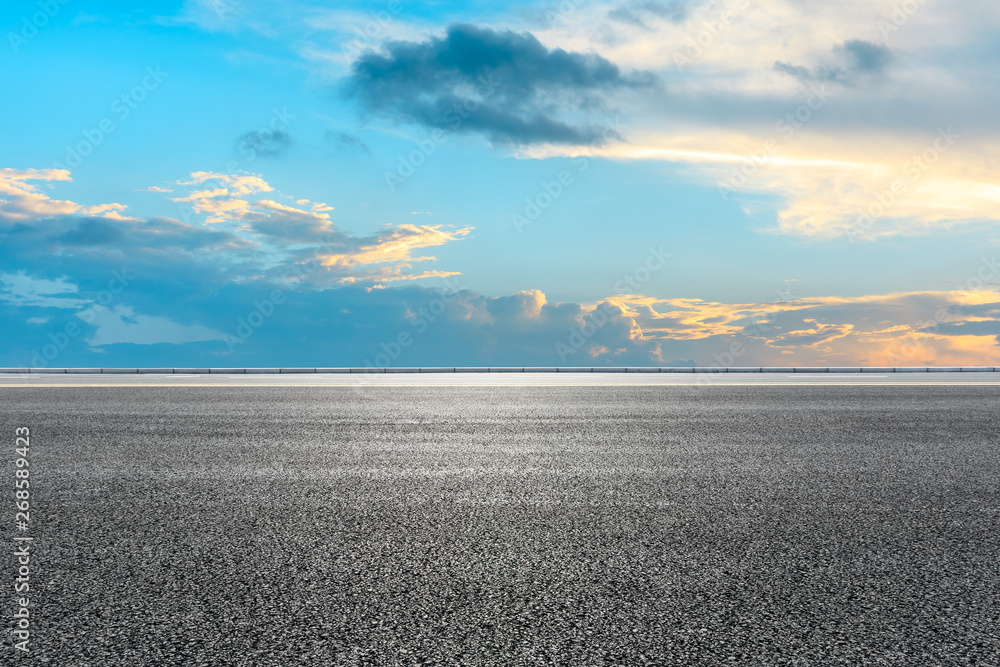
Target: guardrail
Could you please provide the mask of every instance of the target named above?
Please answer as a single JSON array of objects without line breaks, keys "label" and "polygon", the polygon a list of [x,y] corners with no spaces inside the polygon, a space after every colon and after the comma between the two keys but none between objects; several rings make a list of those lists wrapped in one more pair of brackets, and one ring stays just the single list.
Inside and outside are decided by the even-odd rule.
[{"label": "guardrail", "polygon": [[378,373],[725,373],[906,373],[939,372],[1000,372],[1000,367],[980,366],[945,367],[941,366],[923,367],[379,367],[301,368],[0,368],[0,374],[20,373],[25,374],[355,374]]}]

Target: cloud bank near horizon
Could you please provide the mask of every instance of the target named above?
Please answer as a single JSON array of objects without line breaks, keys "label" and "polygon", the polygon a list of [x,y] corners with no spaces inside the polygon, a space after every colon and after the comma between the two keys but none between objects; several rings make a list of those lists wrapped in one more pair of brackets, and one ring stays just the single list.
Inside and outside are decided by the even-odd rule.
[{"label": "cloud bank near horizon", "polygon": [[[610,294],[590,304],[550,303],[538,288],[503,296],[483,295],[463,287],[461,275],[444,267],[415,270],[414,263],[438,263],[420,250],[460,241],[471,231],[402,224],[373,236],[357,237],[338,230],[332,219],[333,206],[299,199],[282,205],[282,195],[256,174],[230,175],[196,172],[178,182],[170,200],[192,206],[202,219],[188,223],[172,218],[131,216],[118,204],[85,205],[49,197],[36,182],[67,182],[71,175],[53,170],[0,170],[2,265],[33,268],[0,272],[0,309],[8,322],[0,364],[109,366],[206,364],[214,366],[295,365],[583,365],[908,365],[1000,363],[1000,291],[986,285],[1000,270],[994,259],[962,290],[841,297],[785,297],[772,303],[727,304],[692,298],[661,298],[639,294]],[[40,246],[55,251],[42,260],[34,250]],[[386,283],[414,283],[389,289]]]}]

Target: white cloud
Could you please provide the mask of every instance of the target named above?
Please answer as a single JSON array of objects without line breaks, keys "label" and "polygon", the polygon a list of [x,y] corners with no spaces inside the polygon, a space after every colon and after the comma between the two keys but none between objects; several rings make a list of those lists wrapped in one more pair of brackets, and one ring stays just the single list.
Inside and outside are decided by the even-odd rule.
[{"label": "white cloud", "polygon": [[[628,140],[599,148],[535,147],[521,151],[522,158],[584,153],[624,160],[662,160],[690,166],[690,178],[707,186],[731,186],[736,178],[742,193],[722,192],[738,201],[764,194],[778,199],[777,224],[767,231],[824,239],[842,237],[849,228],[856,239],[952,229],[957,226],[1000,219],[1000,145],[993,116],[987,111],[1000,104],[996,70],[983,54],[995,48],[995,36],[1000,28],[1000,5],[985,0],[951,3],[886,0],[841,0],[837,2],[801,2],[789,0],[730,1],[693,4],[682,22],[650,17],[642,24],[608,21],[608,12],[619,4],[596,2],[562,13],[535,32],[546,44],[576,50],[595,50],[622,66],[659,70],[665,81],[665,95],[630,107],[622,128]],[[891,54],[884,74],[852,81],[842,76],[831,78],[819,98],[796,77],[774,68],[778,61],[816,73],[843,65],[844,44],[860,39]],[[939,129],[960,137],[946,150],[934,150]],[[735,8],[726,22],[721,19],[725,7]],[[919,158],[926,152],[934,158],[924,166]],[[515,27],[532,28],[531,20]]]},{"label": "white cloud", "polygon": [[149,345],[163,343],[180,344],[224,339],[225,333],[197,324],[183,325],[166,317],[136,314],[130,306],[119,305],[111,309],[95,305],[86,318],[87,323],[96,326],[96,330],[87,342],[93,347],[124,343]]},{"label": "white cloud", "polygon": [[117,219],[122,219],[121,212],[127,207],[121,204],[111,203],[92,206],[82,205],[69,201],[53,200],[31,181],[71,181],[70,172],[62,169],[18,170],[0,167],[0,217],[17,221],[29,221],[56,215],[84,215]]},{"label": "white cloud", "polygon": [[0,273],[0,282],[4,286],[0,290],[0,299],[16,306],[50,307],[59,308],[79,308],[89,303],[83,300],[66,296],[78,293],[78,287],[64,278],[52,280],[36,278],[29,276],[22,270],[17,273]]}]

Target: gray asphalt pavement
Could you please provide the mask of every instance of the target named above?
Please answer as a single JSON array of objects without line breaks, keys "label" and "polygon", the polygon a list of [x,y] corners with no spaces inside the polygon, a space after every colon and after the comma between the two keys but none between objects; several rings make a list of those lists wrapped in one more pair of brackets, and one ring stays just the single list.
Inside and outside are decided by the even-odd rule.
[{"label": "gray asphalt pavement", "polygon": [[0,594],[8,628],[15,623],[14,491],[15,427],[31,429],[31,653],[25,658],[6,646],[2,664],[109,665],[1000,665],[1000,385],[679,384],[573,383],[448,385],[278,385],[120,386],[21,385],[0,388],[0,429],[9,450],[0,457],[0,498],[5,499]]}]

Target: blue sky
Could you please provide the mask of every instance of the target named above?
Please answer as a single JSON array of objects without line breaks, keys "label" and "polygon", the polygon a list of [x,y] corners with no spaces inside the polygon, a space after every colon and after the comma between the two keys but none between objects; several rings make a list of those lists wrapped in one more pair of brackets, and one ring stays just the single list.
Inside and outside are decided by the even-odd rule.
[{"label": "blue sky", "polygon": [[674,365],[900,365],[1000,363],[1000,293],[997,289],[997,86],[1000,7],[984,1],[694,2],[671,1],[478,3],[203,1],[144,3],[139,10],[118,2],[7,2],[1,10],[0,76],[8,93],[0,155],[0,306],[4,319],[1,366]]}]

